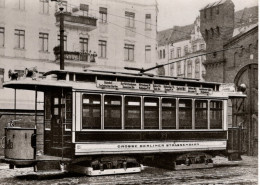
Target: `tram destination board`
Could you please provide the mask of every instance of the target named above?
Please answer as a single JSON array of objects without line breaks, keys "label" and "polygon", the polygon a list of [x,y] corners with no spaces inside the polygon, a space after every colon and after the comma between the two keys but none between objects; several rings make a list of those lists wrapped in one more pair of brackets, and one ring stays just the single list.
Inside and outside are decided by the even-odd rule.
[{"label": "tram destination board", "polygon": [[153,84],[145,83],[125,82],[109,81],[101,80],[97,80],[97,88],[99,88],[106,89],[104,88],[111,89],[119,89],[138,90],[152,91],[167,92],[172,92],[181,93],[181,92],[185,93],[204,94],[212,94],[213,90],[212,88],[203,88],[197,87],[181,86],[171,85]]}]

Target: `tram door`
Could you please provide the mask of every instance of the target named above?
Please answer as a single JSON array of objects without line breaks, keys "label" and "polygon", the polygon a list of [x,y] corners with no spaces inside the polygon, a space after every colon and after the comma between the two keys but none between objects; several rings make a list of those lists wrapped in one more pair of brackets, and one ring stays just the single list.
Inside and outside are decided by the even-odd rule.
[{"label": "tram door", "polygon": [[244,99],[238,99],[234,101],[232,106],[233,108],[233,123],[238,124],[240,124],[245,130],[245,132],[242,143],[242,149],[247,152],[248,155],[257,155],[258,147],[258,65],[256,64],[250,64],[241,69],[238,73],[235,79],[235,84],[238,86],[242,84],[246,84],[246,88],[245,93],[248,96]]},{"label": "tram door", "polygon": [[71,108],[72,110],[71,92],[59,89],[51,90],[53,91],[45,93],[45,105],[46,103],[45,110],[45,133],[44,137],[45,143],[45,153],[51,155],[58,156],[62,156],[69,155],[72,149],[71,142],[71,131],[72,119]]},{"label": "tram door", "polygon": [[64,121],[64,116],[62,111],[64,108],[63,100],[64,102],[64,100],[59,92],[56,92],[56,93],[52,95],[52,103],[53,101],[52,108],[51,126],[52,136],[52,148],[56,148],[58,149],[62,147],[62,125]]}]

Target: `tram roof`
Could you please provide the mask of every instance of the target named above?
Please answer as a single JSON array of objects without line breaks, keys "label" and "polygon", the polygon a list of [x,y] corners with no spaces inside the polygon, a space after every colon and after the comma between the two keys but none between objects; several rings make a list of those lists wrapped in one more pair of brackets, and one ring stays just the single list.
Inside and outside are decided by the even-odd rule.
[{"label": "tram roof", "polygon": [[194,83],[201,84],[220,85],[223,83],[215,82],[206,82],[202,81],[199,79],[190,78],[186,78],[167,76],[160,76],[147,73],[135,73],[117,72],[102,71],[96,70],[88,70],[80,72],[79,71],[63,70],[52,70],[45,73],[44,72],[44,76],[52,75],[53,74],[57,75],[61,74],[65,74],[69,73],[71,74],[75,74],[90,75],[88,74],[97,75],[102,75],[118,77],[124,77],[140,79],[160,80],[170,81],[181,82]]}]

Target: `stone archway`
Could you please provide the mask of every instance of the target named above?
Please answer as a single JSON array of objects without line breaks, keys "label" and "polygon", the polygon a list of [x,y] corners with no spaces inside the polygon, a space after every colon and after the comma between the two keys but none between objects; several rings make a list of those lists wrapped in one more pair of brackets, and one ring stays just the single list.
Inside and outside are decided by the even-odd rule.
[{"label": "stone archway", "polygon": [[243,126],[246,130],[245,136],[243,143],[244,147],[247,152],[248,155],[257,155],[258,147],[258,64],[250,64],[245,66],[237,73],[237,74],[234,80],[234,84],[235,83],[237,87],[242,84],[245,84],[247,88],[246,89],[245,93],[247,94],[247,98],[246,98],[242,101],[240,100],[233,105],[233,119],[237,122],[243,120]]}]

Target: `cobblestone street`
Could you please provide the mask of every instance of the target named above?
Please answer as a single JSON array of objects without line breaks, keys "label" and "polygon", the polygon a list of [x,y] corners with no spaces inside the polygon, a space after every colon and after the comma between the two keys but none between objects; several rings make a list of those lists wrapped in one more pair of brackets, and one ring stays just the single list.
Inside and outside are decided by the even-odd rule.
[{"label": "cobblestone street", "polygon": [[226,158],[218,157],[214,159],[215,167],[211,169],[188,170],[178,171],[174,171],[163,169],[150,167],[146,167],[144,171],[138,174],[108,176],[90,177],[76,174],[56,173],[58,172],[52,173],[34,173],[32,168],[16,169],[12,170],[8,168],[8,165],[4,164],[0,164],[0,180],[1,184],[55,184],[59,185],[72,184],[203,184],[207,183],[214,184],[257,184],[258,180],[258,161],[257,157],[253,157],[243,156],[243,160],[238,162],[229,162]]}]

